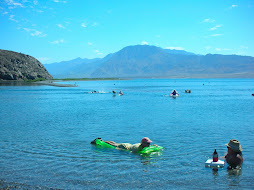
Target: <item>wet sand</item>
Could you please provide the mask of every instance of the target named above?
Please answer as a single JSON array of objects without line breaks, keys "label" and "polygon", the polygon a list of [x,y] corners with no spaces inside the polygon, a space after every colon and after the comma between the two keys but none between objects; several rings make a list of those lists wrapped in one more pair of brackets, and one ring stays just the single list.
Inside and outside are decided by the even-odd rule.
[{"label": "wet sand", "polygon": [[77,87],[77,85],[75,84],[71,85],[73,84],[61,84],[53,82],[53,81],[48,80],[46,81],[42,81],[34,82],[41,85],[55,86],[58,87]]}]

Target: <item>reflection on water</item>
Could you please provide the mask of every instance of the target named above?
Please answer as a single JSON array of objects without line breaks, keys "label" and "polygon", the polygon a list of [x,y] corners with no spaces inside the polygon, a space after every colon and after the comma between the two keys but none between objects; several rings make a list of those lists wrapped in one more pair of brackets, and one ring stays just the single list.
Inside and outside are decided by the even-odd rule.
[{"label": "reflection on water", "polygon": [[0,79],[0,86],[37,86],[40,84],[32,82],[16,81],[1,81]]},{"label": "reflection on water", "polygon": [[217,168],[213,168],[212,171],[214,176],[218,176],[219,175],[218,170]]},{"label": "reflection on water", "polygon": [[228,177],[227,176],[228,186],[235,186],[235,187],[239,186],[241,180],[242,170],[243,169],[227,169]]},{"label": "reflection on water", "polygon": [[242,169],[227,169],[228,175],[229,177],[234,176],[241,176],[242,174]]}]

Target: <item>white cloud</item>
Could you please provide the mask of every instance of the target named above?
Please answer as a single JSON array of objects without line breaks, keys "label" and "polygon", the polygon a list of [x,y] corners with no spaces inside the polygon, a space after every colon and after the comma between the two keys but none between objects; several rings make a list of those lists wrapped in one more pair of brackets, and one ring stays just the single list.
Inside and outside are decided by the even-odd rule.
[{"label": "white cloud", "polygon": [[58,27],[61,28],[65,29],[65,27],[61,24],[57,24]]},{"label": "white cloud", "polygon": [[49,43],[56,44],[64,43],[64,40],[62,38],[61,40],[57,40]]},{"label": "white cloud", "polygon": [[52,0],[56,3],[66,3],[68,1],[56,0]]},{"label": "white cloud", "polygon": [[44,57],[40,57],[38,58],[37,58],[40,62],[49,61],[50,59],[51,58]]},{"label": "white cloud", "polygon": [[31,33],[31,36],[34,36],[45,37],[46,35],[39,31],[35,30]]},{"label": "white cloud", "polygon": [[88,45],[90,46],[94,45],[90,42],[88,42]]},{"label": "white cloud", "polygon": [[82,25],[81,26],[85,28],[90,27],[94,27],[98,25],[98,23],[97,22],[89,23],[90,22],[86,23],[88,22],[84,22],[80,24]]},{"label": "white cloud", "polygon": [[241,44],[240,49],[248,49],[248,47],[246,46],[242,46]]},{"label": "white cloud", "polygon": [[154,36],[157,38],[158,38],[162,37],[159,35]]},{"label": "white cloud", "polygon": [[231,51],[233,49],[223,48],[215,48],[216,51]]},{"label": "white cloud", "polygon": [[218,25],[210,29],[211,30],[216,30],[224,25],[221,24],[219,25]]},{"label": "white cloud", "polygon": [[5,0],[5,1],[8,5],[17,6],[24,7],[21,3],[17,3],[12,0]]},{"label": "white cloud", "polygon": [[38,31],[34,31],[34,32],[30,34],[33,36],[38,36],[42,34],[42,32]]},{"label": "white cloud", "polygon": [[205,20],[201,21],[201,23],[214,23],[216,21],[212,19],[203,19]]},{"label": "white cloud", "polygon": [[148,45],[148,42],[144,41],[143,42],[142,40],[141,45]]},{"label": "white cloud", "polygon": [[99,51],[99,50],[95,50],[95,52],[97,55],[101,55],[104,54]]},{"label": "white cloud", "polygon": [[224,34],[212,34],[214,35],[210,35],[213,36],[220,36]]},{"label": "white cloud", "polygon": [[85,28],[87,27],[85,23],[82,23],[81,26]]},{"label": "white cloud", "polygon": [[43,32],[38,31],[34,29],[24,28],[23,29],[28,32],[29,32],[31,36],[34,36],[43,37],[47,36],[47,34],[43,34]]},{"label": "white cloud", "polygon": [[165,47],[165,49],[176,50],[184,50],[184,48],[180,47]]},{"label": "white cloud", "polygon": [[207,50],[211,49],[211,46],[206,46],[205,49]]},{"label": "white cloud", "polygon": [[11,20],[15,22],[19,22],[18,21],[14,19],[14,16],[16,15],[10,15],[9,20]]},{"label": "white cloud", "polygon": [[238,7],[238,5],[232,5],[226,9],[230,10]]}]

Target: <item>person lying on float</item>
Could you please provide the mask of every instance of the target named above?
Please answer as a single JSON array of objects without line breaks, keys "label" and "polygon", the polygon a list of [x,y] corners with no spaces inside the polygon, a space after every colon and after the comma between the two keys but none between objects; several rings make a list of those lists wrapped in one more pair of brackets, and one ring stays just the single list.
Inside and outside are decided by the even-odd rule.
[{"label": "person lying on float", "polygon": [[[150,147],[152,141],[147,137],[146,137],[142,138],[142,139],[140,143],[133,144],[127,143],[117,143],[113,141],[104,141],[100,138],[97,138],[90,143],[92,144],[96,144],[96,140],[99,139],[102,141],[107,143],[117,148],[117,149],[121,149],[128,150],[134,153],[136,153],[140,151],[142,151],[142,149],[146,147]],[[152,145],[158,147],[158,145],[154,144]]]}]

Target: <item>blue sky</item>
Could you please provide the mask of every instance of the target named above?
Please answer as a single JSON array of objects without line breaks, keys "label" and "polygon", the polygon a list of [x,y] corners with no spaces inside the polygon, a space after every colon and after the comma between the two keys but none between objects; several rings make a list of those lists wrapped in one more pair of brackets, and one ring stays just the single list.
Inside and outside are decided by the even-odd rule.
[{"label": "blue sky", "polygon": [[127,46],[140,44],[147,45],[154,45],[162,48],[177,49],[204,55],[208,53],[217,54],[232,54],[254,56],[254,0],[143,0],[0,0],[0,49],[15,51],[30,55],[38,59],[44,64],[70,60],[78,57],[85,58],[90,58],[105,57],[107,54],[116,52]]}]

